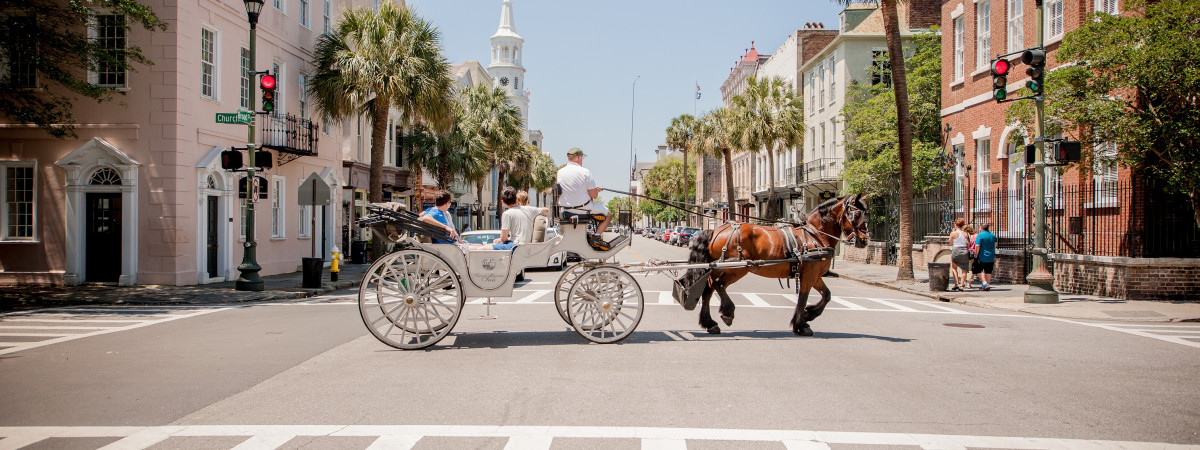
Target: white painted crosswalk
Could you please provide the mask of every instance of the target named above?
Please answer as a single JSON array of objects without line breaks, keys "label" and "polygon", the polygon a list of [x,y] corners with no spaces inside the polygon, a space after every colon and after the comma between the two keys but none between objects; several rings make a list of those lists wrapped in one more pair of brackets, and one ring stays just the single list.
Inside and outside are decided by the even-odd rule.
[{"label": "white painted crosswalk", "polygon": [[504,439],[508,450],[544,450],[559,445],[569,445],[573,439],[608,440],[638,440],[643,450],[687,449],[692,443],[709,449],[713,442],[729,443],[774,443],[788,449],[829,449],[833,446],[866,445],[878,448],[964,449],[968,448],[1045,449],[1084,448],[1107,449],[1181,449],[1198,447],[1179,444],[1110,440],[896,433],[787,430],[593,426],[497,426],[475,425],[169,425],[147,427],[125,426],[33,427],[0,427],[0,450],[15,449],[52,439],[60,446],[75,440],[102,438],[111,442],[99,448],[133,450],[153,447],[174,448],[198,438],[225,441],[229,438],[241,439],[234,449],[271,449],[290,446],[293,439],[319,449],[322,439],[354,438],[374,438],[362,448],[404,450],[419,446],[425,438],[434,438],[442,445],[454,445],[455,439],[463,439],[463,445],[469,445],[470,439],[487,438]]},{"label": "white painted crosswalk", "polygon": [[0,315],[0,355],[88,337],[134,329],[156,324],[203,315],[227,309],[222,307],[158,306],[81,306],[46,309],[11,313]]}]

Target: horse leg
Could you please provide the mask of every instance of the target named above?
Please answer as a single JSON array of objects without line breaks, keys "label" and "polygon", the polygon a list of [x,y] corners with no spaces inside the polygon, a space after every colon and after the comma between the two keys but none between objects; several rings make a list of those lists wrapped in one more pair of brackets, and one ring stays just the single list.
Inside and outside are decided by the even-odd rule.
[{"label": "horse leg", "polygon": [[702,294],[702,301],[699,314],[699,325],[711,334],[720,334],[720,328],[716,322],[711,317],[709,309],[714,288],[711,286],[706,286]]},{"label": "horse leg", "polygon": [[811,321],[820,316],[831,299],[831,292],[822,280],[818,279],[817,283],[814,287],[821,293],[821,301],[817,304],[806,307],[807,313],[807,319]]},{"label": "horse leg", "polygon": [[811,286],[807,284],[802,284],[798,296],[793,316],[790,322],[793,333],[799,336],[812,336],[813,332],[807,322],[812,318],[808,317],[807,300]]},{"label": "horse leg", "polygon": [[721,314],[722,321],[728,326],[731,326],[734,316],[735,305],[732,301],[727,292],[724,284],[721,284],[716,287],[716,291],[720,297],[721,301],[719,310]]}]

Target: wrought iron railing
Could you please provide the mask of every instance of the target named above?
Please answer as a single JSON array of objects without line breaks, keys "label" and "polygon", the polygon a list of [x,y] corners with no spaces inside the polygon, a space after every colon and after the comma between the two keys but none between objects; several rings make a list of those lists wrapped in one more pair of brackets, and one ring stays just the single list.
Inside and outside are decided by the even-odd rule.
[{"label": "wrought iron railing", "polygon": [[259,132],[261,134],[263,147],[298,156],[316,156],[319,134],[319,125],[310,120],[291,115],[267,114],[260,119]]},{"label": "wrought iron railing", "polygon": [[844,162],[843,158],[821,158],[810,161],[806,161],[800,169],[790,174],[798,185],[823,181],[835,180],[839,178],[844,166]]}]

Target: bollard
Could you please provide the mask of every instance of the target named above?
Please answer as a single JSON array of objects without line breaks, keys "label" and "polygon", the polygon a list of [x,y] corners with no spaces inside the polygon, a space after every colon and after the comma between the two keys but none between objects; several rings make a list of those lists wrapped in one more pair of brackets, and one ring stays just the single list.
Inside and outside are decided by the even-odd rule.
[{"label": "bollard", "polygon": [[331,278],[331,282],[335,282],[338,281],[340,269],[339,266],[340,261],[340,257],[339,248],[335,245],[331,250],[331,257],[332,255],[330,271]]}]

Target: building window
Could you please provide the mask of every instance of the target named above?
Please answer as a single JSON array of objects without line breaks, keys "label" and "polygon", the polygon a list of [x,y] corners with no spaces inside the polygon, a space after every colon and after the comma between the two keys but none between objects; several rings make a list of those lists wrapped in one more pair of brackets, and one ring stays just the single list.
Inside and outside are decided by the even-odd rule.
[{"label": "building window", "polygon": [[122,183],[121,176],[115,169],[105,167],[98,170],[92,175],[89,181],[89,184],[94,185],[121,185]]},{"label": "building window", "polygon": [[835,69],[836,65],[834,56],[830,56],[827,62],[827,64],[829,71],[829,104],[834,104],[837,98],[836,85],[836,73]]},{"label": "building window", "polygon": [[271,182],[271,190],[270,195],[271,203],[272,225],[272,238],[277,239],[281,239],[285,237],[285,228],[284,215],[285,211],[283,199],[284,190],[284,178],[277,176],[273,176]]},{"label": "building window", "polygon": [[279,82],[279,80],[286,80],[285,67],[277,61],[272,63],[272,73],[274,74],[277,81],[277,86],[274,116],[283,117],[286,113],[286,107],[285,103],[286,97],[286,89],[287,83],[283,82]]},{"label": "building window", "polygon": [[1007,0],[1007,50],[1010,52],[1024,49],[1023,0]]},{"label": "building window", "polygon": [[9,33],[5,40],[6,53],[2,59],[5,64],[3,74],[7,76],[8,85],[15,88],[37,88],[37,64],[38,52],[37,43],[33,36],[35,36],[36,16],[7,16],[6,20]]},{"label": "building window", "polygon": [[272,4],[274,8],[283,12],[286,14],[285,9],[286,5],[284,1],[285,0],[272,0]]},{"label": "building window", "polygon": [[312,206],[310,205],[299,205],[298,236],[300,238],[311,238]]},{"label": "building window", "polygon": [[300,16],[299,20],[301,25],[307,28],[311,28],[310,23],[310,0],[300,0],[300,10],[299,12]]},{"label": "building window", "polygon": [[327,117],[322,117],[321,130],[322,128],[322,134],[327,136],[331,135],[332,121]]},{"label": "building window", "polygon": [[824,65],[823,63],[817,66],[816,70],[818,75],[817,84],[819,103],[818,102],[819,109],[823,110],[826,99],[826,78]]},{"label": "building window", "polygon": [[1103,13],[1111,15],[1115,15],[1119,14],[1118,0],[1096,0],[1096,4],[1095,9],[1097,13]]},{"label": "building window", "polygon": [[990,165],[991,157],[990,138],[976,140],[976,197],[977,209],[986,211],[991,209],[990,197],[991,179]]},{"label": "building window", "polygon": [[953,79],[960,82],[964,77],[964,39],[965,35],[964,24],[964,19],[961,15],[953,20],[953,31],[954,35],[953,48],[954,59],[953,64]]},{"label": "building window", "polygon": [[250,110],[250,97],[252,78],[251,72],[249,50],[244,47],[240,49],[240,84],[239,107]]},{"label": "building window", "polygon": [[890,60],[886,49],[877,48],[872,51],[872,85],[883,83],[889,87],[891,84]]},{"label": "building window", "polygon": [[299,114],[302,119],[308,119],[309,115],[307,110],[308,102],[307,83],[308,79],[307,75],[302,73],[298,78],[298,90],[299,110]]},{"label": "building window", "polygon": [[815,75],[810,72],[808,78],[809,106],[810,114],[815,112],[817,107],[816,96]]},{"label": "building window", "polygon": [[201,95],[206,98],[212,99],[216,100],[216,32],[208,28],[202,28],[201,37]]},{"label": "building window", "polygon": [[1064,0],[1047,0],[1045,4],[1047,38],[1051,38],[1062,37],[1064,30],[1064,25],[1063,21],[1064,17]]},{"label": "building window", "polygon": [[1094,148],[1094,180],[1095,202],[1096,206],[1117,206],[1117,189],[1118,179],[1116,158],[1117,154],[1116,144],[1112,142],[1098,143]]},{"label": "building window", "polygon": [[831,118],[829,121],[830,143],[830,154],[832,155],[836,153],[836,118]]},{"label": "building window", "polygon": [[0,197],[3,201],[0,205],[0,220],[3,226],[0,230],[0,241],[29,241],[36,240],[36,163],[31,161],[0,161]]},{"label": "building window", "polygon": [[810,147],[810,160],[815,160],[817,156],[816,155],[816,127],[810,127],[810,135],[809,139]]},{"label": "building window", "polygon": [[826,139],[827,141],[826,132],[826,128],[825,123],[820,123],[820,158],[824,159],[826,156]]},{"label": "building window", "polygon": [[97,85],[107,87],[126,87],[126,79],[125,60],[126,38],[125,15],[96,15],[92,24],[91,33],[93,41],[99,50],[93,81]]},{"label": "building window", "polygon": [[331,0],[324,0],[323,5],[323,33],[330,33],[332,24],[331,17]]},{"label": "building window", "polygon": [[991,54],[990,1],[982,1],[976,4],[976,33],[977,53],[976,70],[989,67]]}]

